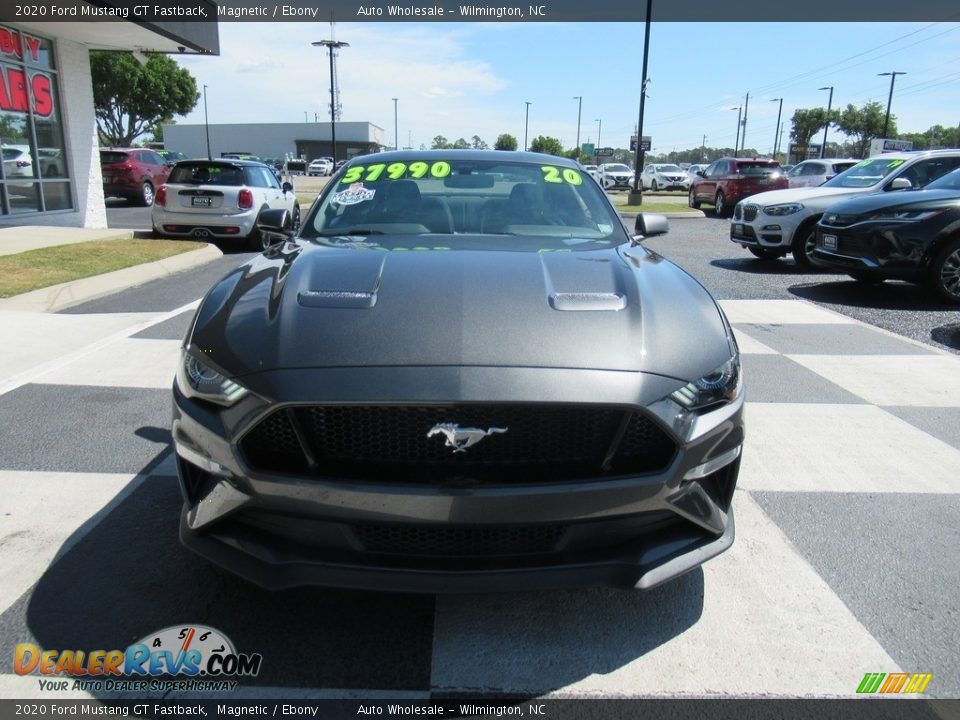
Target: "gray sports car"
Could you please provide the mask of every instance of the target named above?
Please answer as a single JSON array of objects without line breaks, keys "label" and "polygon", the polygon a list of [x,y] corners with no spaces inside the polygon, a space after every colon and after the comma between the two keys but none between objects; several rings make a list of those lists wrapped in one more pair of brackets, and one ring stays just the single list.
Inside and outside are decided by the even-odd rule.
[{"label": "gray sports car", "polygon": [[744,438],[742,381],[738,351],[730,326],[714,299],[693,277],[641,245],[642,237],[667,232],[663,216],[640,215],[631,233],[600,188],[575,162],[548,155],[491,151],[388,152],[354,159],[338,171],[294,235],[287,210],[264,211],[259,225],[279,242],[218,282],[202,301],[186,337],[174,391],[173,433],[183,494],[180,538],[189,548],[254,582],[274,589],[309,584],[402,591],[453,592],[596,585],[650,588],[694,568],[730,547],[735,533],[731,506]]}]

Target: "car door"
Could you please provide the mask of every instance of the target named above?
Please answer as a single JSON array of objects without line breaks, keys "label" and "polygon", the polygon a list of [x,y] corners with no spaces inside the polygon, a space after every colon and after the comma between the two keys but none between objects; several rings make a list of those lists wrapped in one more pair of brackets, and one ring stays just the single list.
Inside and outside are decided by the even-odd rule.
[{"label": "car door", "polygon": [[652,186],[652,182],[656,169],[654,164],[648,164],[644,169],[640,179],[644,189],[650,189]]},{"label": "car door", "polygon": [[697,185],[697,195],[698,199],[708,202],[713,201],[718,179],[723,173],[727,162],[719,160],[711,164],[704,172],[704,176]]},{"label": "car door", "polygon": [[960,165],[960,156],[942,156],[920,160],[907,166],[899,173],[892,176],[886,184],[884,188],[889,189],[892,179],[896,177],[905,177],[911,181],[913,189],[922,187],[952,170]]}]

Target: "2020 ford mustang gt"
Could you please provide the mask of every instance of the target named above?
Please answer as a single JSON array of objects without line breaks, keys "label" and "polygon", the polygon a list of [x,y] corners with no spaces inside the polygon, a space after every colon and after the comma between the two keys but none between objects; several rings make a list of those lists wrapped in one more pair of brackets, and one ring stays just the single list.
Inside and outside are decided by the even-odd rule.
[{"label": "2020 ford mustang gt", "polygon": [[731,546],[735,534],[731,503],[743,444],[743,393],[738,351],[730,326],[716,302],[693,277],[641,245],[642,236],[666,233],[665,218],[641,215],[631,233],[602,191],[573,161],[533,153],[430,151],[384,153],[356,158],[339,170],[294,235],[285,210],[263,212],[260,226],[281,241],[223,278],[206,295],[187,334],[174,390],[173,433],[183,494],[181,540],[201,555],[263,586],[280,588],[306,584],[422,592],[484,591],[600,584],[647,589],[692,569]]}]

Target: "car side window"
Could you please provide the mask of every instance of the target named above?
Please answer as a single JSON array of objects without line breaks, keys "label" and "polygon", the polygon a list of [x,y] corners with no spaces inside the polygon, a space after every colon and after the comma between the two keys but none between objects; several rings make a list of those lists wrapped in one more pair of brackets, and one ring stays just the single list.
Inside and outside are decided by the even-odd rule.
[{"label": "car side window", "polygon": [[704,177],[714,177],[716,167],[718,163],[716,162],[707,167],[704,171]]},{"label": "car side window", "polygon": [[270,187],[268,179],[265,175],[263,168],[257,167],[249,167],[244,169],[247,179],[247,184],[252,187]]},{"label": "car side window", "polygon": [[921,187],[938,178],[956,167],[960,164],[960,159],[943,157],[945,158],[931,158],[919,161],[907,168],[900,176],[910,180],[914,188]]},{"label": "car side window", "polygon": [[787,174],[788,177],[796,177],[800,175],[804,170],[806,166],[805,163],[800,163],[789,170]]},{"label": "car side window", "polygon": [[811,176],[825,174],[825,168],[821,164],[817,163],[809,163],[804,169],[802,174]]}]

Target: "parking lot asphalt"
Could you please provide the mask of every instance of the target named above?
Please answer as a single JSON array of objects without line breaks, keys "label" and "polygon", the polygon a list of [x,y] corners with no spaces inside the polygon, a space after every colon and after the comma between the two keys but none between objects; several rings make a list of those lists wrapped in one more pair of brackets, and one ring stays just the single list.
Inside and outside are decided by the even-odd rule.
[{"label": "parking lot asphalt", "polygon": [[[15,320],[0,312],[0,328],[22,338],[16,384],[0,385],[0,490],[6,500],[0,527],[0,562],[5,580],[0,595],[0,697],[56,697],[39,689],[37,679],[10,673],[12,647],[24,641],[51,648],[118,648],[170,624],[203,623],[224,631],[241,650],[264,654],[264,670],[234,697],[427,697],[455,693],[644,697],[853,697],[865,672],[933,672],[928,696],[960,698],[960,577],[954,551],[960,541],[960,362],[956,348],[937,343],[932,330],[958,321],[956,309],[931,305],[918,288],[889,286],[902,299],[898,308],[872,308],[859,286],[832,275],[798,272],[791,261],[761,264],[725,238],[726,220],[676,220],[668,235],[647,244],[687,269],[718,297],[739,337],[747,391],[747,441],[735,507],[738,538],[730,551],[676,581],[646,594],[607,589],[442,597],[311,589],[269,593],[224,573],[183,549],[176,538],[180,499],[170,448],[170,383],[193,304],[213,281],[250,255],[232,252],[207,265],[59,313]],[[50,337],[74,338],[58,351]]]}]

